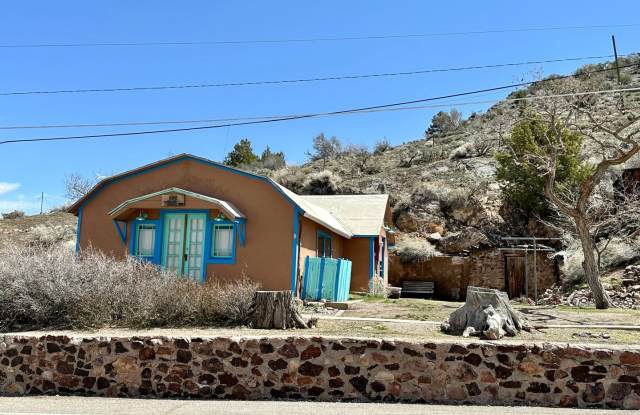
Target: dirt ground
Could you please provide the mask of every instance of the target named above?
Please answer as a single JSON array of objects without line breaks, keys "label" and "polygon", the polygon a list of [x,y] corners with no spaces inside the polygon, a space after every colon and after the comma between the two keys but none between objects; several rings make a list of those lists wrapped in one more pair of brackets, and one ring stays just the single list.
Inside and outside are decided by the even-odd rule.
[{"label": "dirt ground", "polygon": [[[247,328],[182,328],[178,329],[164,328],[146,330],[140,329],[133,330],[125,329],[108,329],[76,331],[42,331],[11,333],[5,334],[28,335],[50,335],[122,337],[139,336],[200,337],[231,336],[238,337],[315,336],[333,336],[338,337],[399,339],[415,341],[462,341],[461,337],[448,335],[440,332],[438,324],[423,322],[408,323],[402,322],[381,322],[334,320],[320,317],[317,328],[306,330],[258,330]],[[557,342],[579,344],[630,345],[640,346],[640,331],[616,330],[589,330],[594,334],[608,333],[609,339],[575,336],[582,330],[572,329],[549,329],[547,330],[534,330],[530,333],[524,332],[516,337],[503,339],[501,342]],[[476,337],[469,341],[479,341]]]},{"label": "dirt ground", "polygon": [[75,231],[76,225],[76,219],[74,215],[63,212],[58,212],[54,213],[49,213],[41,215],[33,215],[15,219],[0,219],[0,247],[14,245],[27,245],[32,239],[31,231],[37,226],[42,225],[49,227],[62,227],[70,229],[72,235]]},{"label": "dirt ground", "polygon": [[[463,302],[456,302],[408,298],[396,299],[384,299],[368,297],[359,302],[354,303],[341,315],[347,317],[365,317],[388,318],[417,320],[441,322],[447,318],[451,312],[463,305]],[[529,321],[534,324],[572,325],[576,324],[593,325],[607,324],[612,325],[640,325],[640,311],[620,309],[597,310],[592,307],[581,308],[565,306],[535,306],[514,304],[514,308],[522,312]]]},{"label": "dirt ground", "polygon": [[[257,330],[246,328],[162,328],[146,330],[110,329],[102,329],[94,331],[48,331],[26,332],[19,334],[55,334],[101,336],[131,336],[142,335],[187,337],[232,336],[259,336],[270,337],[286,335],[336,336],[341,337],[366,337],[403,339],[417,341],[447,341],[458,340],[462,338],[441,333],[438,324],[463,303],[416,299],[401,299],[397,300],[368,298],[352,304],[351,308],[338,315],[319,315],[317,327],[309,330]],[[599,324],[632,325],[640,323],[640,311],[614,309],[603,311],[587,308],[580,309],[567,307],[535,306],[514,305],[535,325],[550,324]],[[640,345],[640,330],[620,330],[577,328],[548,328],[524,332],[514,338],[509,338],[503,341],[524,342],[557,342],[581,344]],[[338,319],[343,317],[412,320],[416,321],[357,321]]]}]

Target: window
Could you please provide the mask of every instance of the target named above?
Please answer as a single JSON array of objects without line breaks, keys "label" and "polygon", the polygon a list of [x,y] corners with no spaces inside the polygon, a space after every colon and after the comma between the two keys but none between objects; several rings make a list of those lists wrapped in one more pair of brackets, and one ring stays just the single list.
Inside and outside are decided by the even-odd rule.
[{"label": "window", "polygon": [[211,253],[211,257],[216,258],[228,258],[233,256],[234,240],[234,228],[233,224],[213,224]]},{"label": "window", "polygon": [[317,235],[317,257],[327,257],[332,258],[332,240],[330,236],[324,233],[319,231]]},{"label": "window", "polygon": [[155,245],[155,238],[156,228],[155,224],[136,224],[136,236],[134,253],[136,256],[149,258],[154,257]]}]

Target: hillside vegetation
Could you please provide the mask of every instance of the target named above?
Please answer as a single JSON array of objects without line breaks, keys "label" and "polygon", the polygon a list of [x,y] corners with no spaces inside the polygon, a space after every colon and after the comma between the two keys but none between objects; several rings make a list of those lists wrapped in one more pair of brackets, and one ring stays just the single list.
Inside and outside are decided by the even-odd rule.
[{"label": "hillside vegetation", "polygon": [[[307,194],[389,193],[391,197],[397,252],[409,261],[418,261],[434,255],[449,254],[463,254],[483,246],[498,245],[502,236],[513,235],[549,236],[558,234],[553,228],[543,224],[540,217],[511,206],[503,199],[502,186],[496,177],[496,152],[506,150],[505,139],[525,112],[534,113],[542,108],[541,100],[530,99],[540,92],[540,84],[514,91],[504,100],[498,102],[483,113],[472,113],[465,120],[456,109],[437,114],[423,137],[393,147],[384,139],[371,148],[346,145],[336,138],[325,138],[323,134],[314,141],[314,152],[310,154],[310,161],[300,166],[284,166],[284,154],[267,149],[260,155],[254,154],[249,139],[241,140],[226,158],[224,163],[270,176],[297,193]],[[0,220],[0,246],[8,244],[31,245],[62,241],[72,243],[75,236],[75,218],[65,212],[12,219]],[[611,61],[579,68],[576,72],[581,77],[561,79],[554,82],[564,83],[567,90],[599,90],[640,87],[640,69],[636,66],[621,69],[621,86],[614,70],[592,74],[588,73],[614,67]],[[640,254],[640,250],[624,241],[613,240],[603,258],[605,267],[613,267],[634,261]],[[557,248],[567,250],[564,272],[571,278],[579,279],[581,259],[574,241],[568,240]],[[608,94],[597,100],[596,111],[603,114],[612,113],[619,99],[618,95]],[[602,185],[611,186],[624,168],[640,165],[635,157],[624,166],[614,168]],[[636,108],[640,102],[640,93],[625,95],[625,105]],[[640,63],[638,54],[619,59],[621,67]],[[585,160],[590,157],[593,149],[585,142],[581,151]]]},{"label": "hillside vegetation", "polygon": [[[505,151],[504,140],[511,132],[513,125],[521,119],[524,112],[535,113],[541,105],[539,100],[515,100],[535,96],[540,88],[538,83],[530,87],[512,92],[507,99],[497,103],[483,113],[474,113],[462,121],[455,110],[437,115],[424,138],[410,141],[392,148],[381,142],[370,152],[358,147],[346,147],[297,167],[291,167],[272,173],[274,178],[294,190],[304,193],[318,192],[315,186],[309,186],[309,177],[323,176],[322,188],[337,193],[387,193],[391,195],[394,223],[398,231],[398,252],[409,250],[418,258],[421,250],[425,257],[442,253],[463,253],[481,246],[497,244],[502,236],[513,235],[549,236],[554,234],[553,229],[543,225],[537,217],[510,206],[503,200],[501,186],[496,177],[497,162],[494,157],[495,151]],[[640,86],[640,70],[636,66],[622,69],[621,86],[614,70],[554,81],[572,91],[574,87],[592,91]],[[601,96],[597,102],[596,111],[603,114],[612,114],[619,96],[611,94]],[[612,62],[581,67],[574,73],[582,74],[614,67]],[[636,158],[625,166],[617,168],[607,179],[605,184],[611,186],[623,168],[637,164]],[[624,97],[627,107],[638,106],[640,94],[634,93]],[[619,60],[621,67],[640,63],[638,54]],[[583,158],[589,158],[591,150],[586,142],[582,149]],[[437,117],[444,117],[447,124]],[[544,79],[558,78],[552,75]]]}]

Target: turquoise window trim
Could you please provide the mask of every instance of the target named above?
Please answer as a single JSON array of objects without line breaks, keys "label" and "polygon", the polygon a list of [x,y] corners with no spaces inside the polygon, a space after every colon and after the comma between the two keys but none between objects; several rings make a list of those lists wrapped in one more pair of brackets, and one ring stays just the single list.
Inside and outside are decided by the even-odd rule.
[{"label": "turquoise window trim", "polygon": [[375,239],[378,237],[370,237],[369,250],[369,278],[370,282],[372,281],[375,276]]},{"label": "turquoise window trim", "polygon": [[[162,234],[160,233],[162,229],[160,222],[160,220],[132,220],[130,228],[130,255],[136,258],[153,263],[154,264],[160,265],[161,259]],[[136,255],[137,249],[137,234],[139,225],[154,225],[155,229],[154,244],[154,252],[153,256],[140,256]]]},{"label": "turquoise window trim", "polygon": [[[208,232],[208,235],[206,235],[205,248],[206,249],[205,256],[207,258],[206,263],[213,264],[235,264],[236,260],[237,231],[238,223],[226,220],[222,221],[210,220],[207,228]],[[212,253],[214,245],[215,227],[222,225],[232,227],[232,251],[230,256],[222,257],[214,257]]]},{"label": "turquoise window trim", "polygon": [[384,275],[386,271],[385,267],[386,257],[386,248],[387,250],[386,243],[386,239],[384,236],[381,240],[381,254],[379,272],[379,276],[384,279]]},{"label": "turquoise window trim", "polygon": [[81,230],[81,226],[83,215],[83,205],[81,205],[78,209],[77,223],[76,236],[76,243],[75,250],[77,254],[80,250],[80,242]]},{"label": "turquoise window trim", "polygon": [[[325,253],[322,257],[332,258],[333,256],[333,243],[332,236],[329,234],[321,230],[317,230],[316,237],[316,256],[321,257],[320,253],[320,248],[318,245],[318,241],[321,237],[323,241],[323,252]],[[326,254],[326,243],[327,239],[329,242],[330,249],[329,256],[326,255]]]},{"label": "turquoise window trim", "polygon": [[299,244],[300,222],[300,215],[305,212],[294,205],[293,229],[292,246],[291,269],[291,292],[294,297],[297,295],[297,280],[299,261]]},{"label": "turquoise window trim", "polygon": [[240,246],[244,247],[246,243],[246,219],[244,218],[239,218],[234,221],[235,224],[238,229],[238,233],[240,244]]}]

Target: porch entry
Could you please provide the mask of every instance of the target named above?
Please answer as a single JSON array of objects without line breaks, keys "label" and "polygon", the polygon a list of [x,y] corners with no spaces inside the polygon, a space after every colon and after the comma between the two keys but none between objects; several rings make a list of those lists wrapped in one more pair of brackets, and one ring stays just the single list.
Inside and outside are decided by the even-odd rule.
[{"label": "porch entry", "polygon": [[164,216],[163,230],[164,228],[161,265],[168,270],[174,272],[179,275],[187,276],[196,280],[200,279],[204,262],[204,255],[206,214],[202,213],[169,213]]}]

